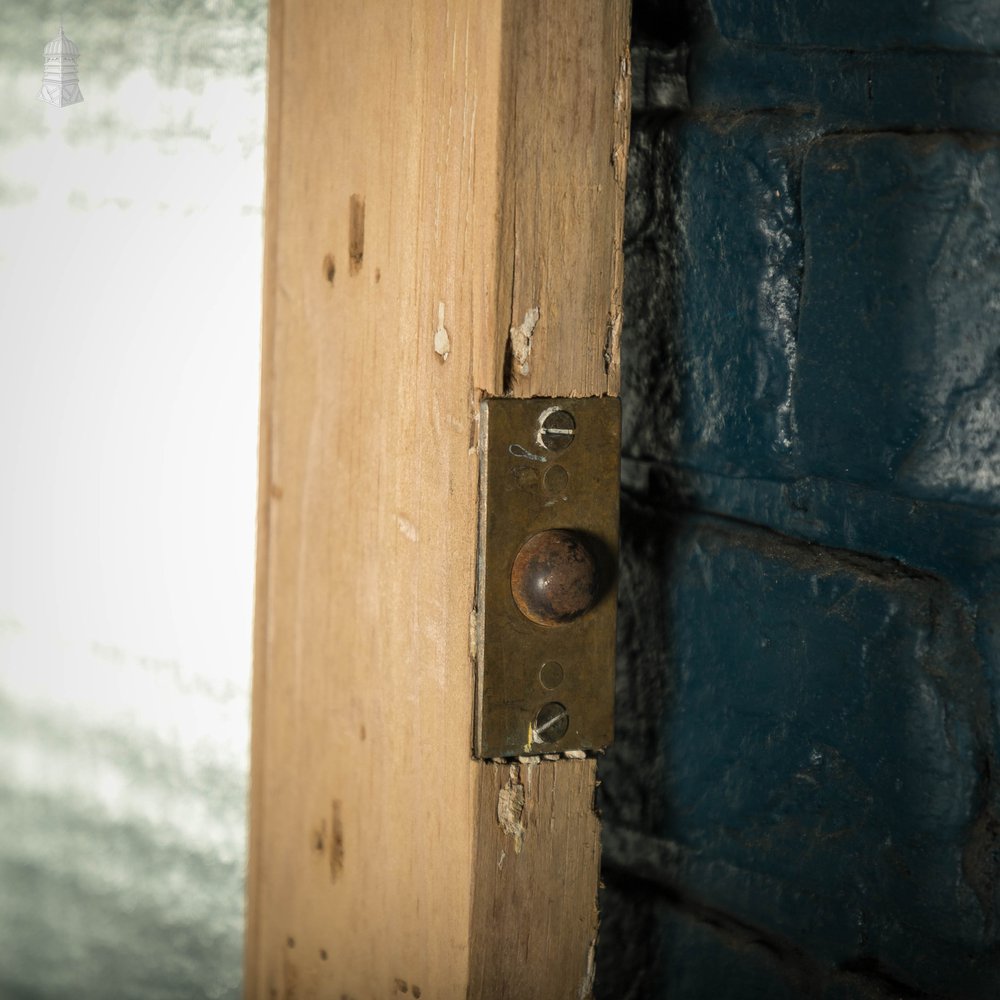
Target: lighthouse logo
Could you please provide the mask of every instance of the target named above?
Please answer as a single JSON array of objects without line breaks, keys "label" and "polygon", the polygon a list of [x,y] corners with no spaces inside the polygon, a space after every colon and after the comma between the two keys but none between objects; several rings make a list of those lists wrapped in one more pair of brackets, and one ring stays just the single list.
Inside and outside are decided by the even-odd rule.
[{"label": "lighthouse logo", "polygon": [[63,107],[82,102],[83,98],[79,86],[78,69],[79,47],[66,36],[60,24],[59,34],[44,47],[44,78],[37,98],[56,107]]}]

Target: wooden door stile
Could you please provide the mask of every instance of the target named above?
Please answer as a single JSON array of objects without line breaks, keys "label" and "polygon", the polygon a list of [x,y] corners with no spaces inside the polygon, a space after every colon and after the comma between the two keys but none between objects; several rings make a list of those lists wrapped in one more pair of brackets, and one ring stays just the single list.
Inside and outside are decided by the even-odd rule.
[{"label": "wooden door stile", "polygon": [[474,669],[469,653],[476,563],[479,402],[484,396],[617,394],[621,293],[621,238],[629,108],[628,2],[604,0],[484,3],[479,0],[273,0],[271,7],[265,286],[250,840],[245,989],[251,998],[576,998],[588,996],[593,970],[599,849],[594,760],[493,763],[471,758]]}]

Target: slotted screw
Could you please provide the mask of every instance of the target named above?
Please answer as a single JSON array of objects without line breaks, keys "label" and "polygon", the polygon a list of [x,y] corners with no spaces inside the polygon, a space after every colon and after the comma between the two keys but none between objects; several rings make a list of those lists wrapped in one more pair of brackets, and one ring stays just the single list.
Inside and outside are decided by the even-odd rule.
[{"label": "slotted screw", "polygon": [[575,436],[576,424],[572,414],[565,410],[559,409],[554,409],[542,415],[539,433],[539,441],[547,449],[554,452],[563,451],[571,445]]},{"label": "slotted screw", "polygon": [[549,744],[557,742],[566,734],[569,726],[569,716],[565,706],[557,702],[552,702],[543,706],[537,714],[532,727],[532,739],[535,744]]}]

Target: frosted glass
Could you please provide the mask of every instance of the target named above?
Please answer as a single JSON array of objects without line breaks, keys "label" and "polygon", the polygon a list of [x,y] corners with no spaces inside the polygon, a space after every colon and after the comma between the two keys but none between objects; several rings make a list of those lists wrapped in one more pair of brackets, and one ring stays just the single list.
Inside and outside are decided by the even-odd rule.
[{"label": "frosted glass", "polygon": [[[245,846],[258,376],[266,2],[231,0],[91,0],[85,5],[6,0],[0,24],[0,660],[0,998],[235,998],[240,994]],[[61,7],[65,33],[78,47],[81,102],[59,109],[36,99],[43,77],[42,47],[59,33]]]}]

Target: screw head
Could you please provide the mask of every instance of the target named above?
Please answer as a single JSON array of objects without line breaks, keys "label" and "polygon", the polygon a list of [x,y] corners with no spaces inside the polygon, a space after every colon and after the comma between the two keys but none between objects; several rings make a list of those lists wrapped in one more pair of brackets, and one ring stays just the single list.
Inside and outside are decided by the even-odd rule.
[{"label": "screw head", "polygon": [[557,702],[553,702],[545,705],[539,710],[532,725],[532,741],[536,744],[549,744],[557,742],[566,734],[569,726],[569,716],[565,706]]},{"label": "screw head", "polygon": [[511,590],[517,608],[530,620],[543,626],[553,626],[572,622],[592,608],[600,595],[600,582],[597,561],[582,537],[574,532],[562,529],[550,529],[531,536],[523,544],[514,559],[511,574]]},{"label": "screw head", "polygon": [[574,417],[568,411],[555,407],[544,411],[539,418],[538,440],[540,445],[552,452],[559,452],[564,450],[572,444],[575,436],[576,424]]}]

